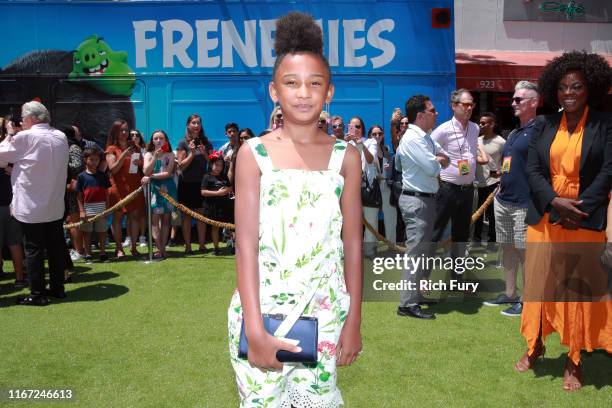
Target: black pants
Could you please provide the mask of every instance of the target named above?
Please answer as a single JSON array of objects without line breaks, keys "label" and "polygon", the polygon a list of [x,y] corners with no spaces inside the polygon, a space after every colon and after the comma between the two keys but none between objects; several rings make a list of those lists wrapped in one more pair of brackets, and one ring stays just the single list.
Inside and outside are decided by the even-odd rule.
[{"label": "black pants", "polygon": [[[494,213],[494,206],[492,202],[487,208],[484,214],[475,221],[474,228],[474,234],[473,236],[474,242],[481,242],[482,238],[482,230],[484,217],[485,213],[488,221],[488,242],[496,242],[495,218]],[[489,196],[495,189],[498,185],[498,183],[489,186],[476,189],[478,192],[478,208],[480,208]]]},{"label": "black pants", "polygon": [[30,288],[32,295],[38,295],[43,294],[45,289],[45,278],[44,269],[45,249],[47,254],[50,278],[50,291],[59,292],[65,290],[63,285],[65,265],[65,254],[66,250],[62,225],[64,221],[60,220],[42,223],[21,223],[24,237],[24,242],[26,261],[26,268],[28,272]]},{"label": "black pants", "polygon": [[453,244],[451,253],[452,257],[464,257],[467,243],[469,239],[473,200],[473,195],[474,191],[473,186],[462,187],[448,182],[441,182],[440,187],[436,196],[436,212],[437,216],[435,221],[432,242],[439,242],[442,238],[444,231],[449,220],[451,221],[451,235]]}]

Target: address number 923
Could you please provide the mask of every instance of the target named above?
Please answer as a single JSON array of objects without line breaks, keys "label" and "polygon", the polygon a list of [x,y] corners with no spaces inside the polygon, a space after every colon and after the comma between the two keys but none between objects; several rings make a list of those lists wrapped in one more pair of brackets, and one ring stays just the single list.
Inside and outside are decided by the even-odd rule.
[{"label": "address number 923", "polygon": [[482,80],[478,82],[481,89],[494,89],[498,86],[496,86],[496,81],[494,80]]}]

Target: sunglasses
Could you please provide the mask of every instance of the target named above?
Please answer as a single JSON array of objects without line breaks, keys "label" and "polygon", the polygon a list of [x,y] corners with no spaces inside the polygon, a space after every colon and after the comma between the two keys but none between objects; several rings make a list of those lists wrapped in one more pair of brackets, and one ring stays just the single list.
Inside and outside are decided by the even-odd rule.
[{"label": "sunglasses", "polygon": [[360,129],[363,127],[360,125],[354,125],[354,128],[356,129]]},{"label": "sunglasses", "polygon": [[533,99],[533,97],[513,97],[512,100],[514,102],[517,104],[519,104],[524,100]]},{"label": "sunglasses", "polygon": [[251,137],[247,136],[242,136],[244,137],[239,137],[239,140],[243,141],[246,140],[247,140]]},{"label": "sunglasses", "polygon": [[283,115],[281,114],[276,114],[276,116],[274,116],[278,119],[282,119]]},{"label": "sunglasses", "polygon": [[344,128],[344,125],[342,124],[336,124],[332,125],[332,127],[333,129]]},{"label": "sunglasses", "polygon": [[381,132],[373,132],[372,131],[371,136],[381,136],[385,133]]},{"label": "sunglasses", "polygon": [[455,104],[461,105],[465,108],[467,109],[472,108],[476,106],[476,103],[470,102],[455,102]]},{"label": "sunglasses", "polygon": [[399,125],[404,126],[408,126],[409,124],[409,122],[403,121],[399,123],[401,124]]}]

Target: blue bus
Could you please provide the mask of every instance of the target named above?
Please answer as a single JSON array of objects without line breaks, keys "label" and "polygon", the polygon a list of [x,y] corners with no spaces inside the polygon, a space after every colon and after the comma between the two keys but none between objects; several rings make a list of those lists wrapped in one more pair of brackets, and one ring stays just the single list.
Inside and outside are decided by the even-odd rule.
[{"label": "blue bus", "polygon": [[[0,114],[17,113],[22,102],[38,98],[50,109],[55,126],[77,124],[86,136],[104,144],[110,124],[117,118],[126,119],[131,127],[140,129],[147,140],[154,129],[166,129],[174,146],[184,136],[187,117],[193,113],[201,114],[206,134],[216,147],[226,142],[224,124],[235,121],[242,127],[249,127],[257,133],[266,128],[273,105],[268,95],[268,87],[275,58],[273,43],[276,18],[292,10],[311,13],[323,29],[326,54],[331,65],[336,92],[329,109],[330,115],[361,116],[367,125],[379,124],[386,128],[394,108],[403,106],[410,95],[421,93],[429,95],[439,109],[441,121],[450,116],[448,97],[455,85],[454,30],[452,23],[453,2],[449,0],[374,0],[278,1],[274,0],[232,1],[44,1],[0,0],[3,17],[3,51],[0,55]],[[440,10],[446,13],[447,22],[440,24]]]}]

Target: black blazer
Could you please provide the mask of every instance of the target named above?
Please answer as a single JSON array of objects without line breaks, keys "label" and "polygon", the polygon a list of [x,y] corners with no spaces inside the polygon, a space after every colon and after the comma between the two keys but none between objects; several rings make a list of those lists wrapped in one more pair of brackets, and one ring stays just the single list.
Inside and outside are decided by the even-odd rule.
[{"label": "black blazer", "polygon": [[[607,212],[608,198],[612,185],[612,114],[590,110],[585,125],[582,142],[579,177],[579,195],[578,199],[583,201],[579,208],[590,215],[580,223],[582,228],[600,231],[605,229]],[[550,221],[555,222],[559,219],[559,215],[555,210],[551,210],[550,202],[557,196],[551,185],[550,166],[550,148],[558,129],[562,116],[561,112],[549,115],[537,116],[534,133],[529,146],[527,166],[531,197],[526,218],[527,224],[534,225],[538,223],[545,212],[551,212]]]}]

